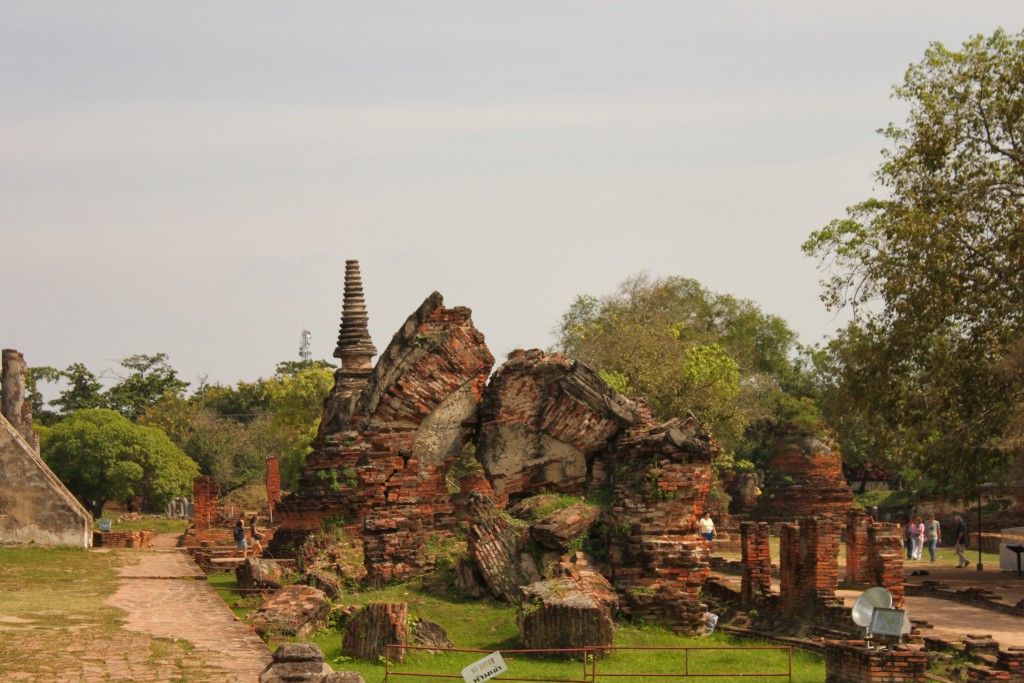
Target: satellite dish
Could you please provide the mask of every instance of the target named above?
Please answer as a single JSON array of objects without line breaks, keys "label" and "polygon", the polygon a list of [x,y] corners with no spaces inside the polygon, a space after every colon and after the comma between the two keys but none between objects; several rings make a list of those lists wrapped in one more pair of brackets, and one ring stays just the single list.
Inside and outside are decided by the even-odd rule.
[{"label": "satellite dish", "polygon": [[870,627],[875,609],[880,608],[888,609],[892,607],[893,601],[892,594],[883,587],[873,587],[863,592],[857,599],[851,610],[852,619],[856,625],[865,628]]}]

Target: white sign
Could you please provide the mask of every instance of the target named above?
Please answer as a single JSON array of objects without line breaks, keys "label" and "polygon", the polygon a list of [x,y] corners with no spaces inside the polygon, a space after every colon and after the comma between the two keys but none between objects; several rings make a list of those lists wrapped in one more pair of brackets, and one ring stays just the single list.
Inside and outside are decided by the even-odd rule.
[{"label": "white sign", "polygon": [[462,670],[462,675],[466,683],[482,683],[508,670],[506,665],[500,653],[495,652],[469,665]]}]

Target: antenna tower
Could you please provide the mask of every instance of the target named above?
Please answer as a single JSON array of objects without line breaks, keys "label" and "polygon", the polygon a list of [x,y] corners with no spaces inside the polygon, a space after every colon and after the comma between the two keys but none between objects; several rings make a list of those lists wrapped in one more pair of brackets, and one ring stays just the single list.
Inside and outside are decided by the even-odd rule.
[{"label": "antenna tower", "polygon": [[311,331],[304,329],[302,331],[301,342],[299,350],[299,355],[302,360],[307,362],[311,360],[312,355],[311,348]]}]

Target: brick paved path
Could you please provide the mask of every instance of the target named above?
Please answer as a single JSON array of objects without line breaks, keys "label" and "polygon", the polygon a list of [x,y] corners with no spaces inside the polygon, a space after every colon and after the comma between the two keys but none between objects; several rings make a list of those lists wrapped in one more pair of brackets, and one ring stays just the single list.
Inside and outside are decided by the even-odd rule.
[{"label": "brick paved path", "polygon": [[139,564],[122,569],[118,590],[107,603],[126,611],[126,629],[154,636],[188,641],[193,647],[191,663],[203,670],[204,680],[246,683],[257,682],[259,672],[271,661],[271,653],[261,639],[245,625],[239,621],[203,577],[203,573],[184,551],[166,546],[169,539],[156,537],[153,550],[143,550]]}]

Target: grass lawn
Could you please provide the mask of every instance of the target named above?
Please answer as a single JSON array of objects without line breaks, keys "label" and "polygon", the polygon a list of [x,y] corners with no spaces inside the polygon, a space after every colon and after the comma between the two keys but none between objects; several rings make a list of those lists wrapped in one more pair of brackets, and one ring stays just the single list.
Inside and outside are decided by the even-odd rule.
[{"label": "grass lawn", "polygon": [[162,516],[153,516],[151,517],[143,517],[137,520],[129,520],[121,522],[113,522],[112,531],[121,532],[129,531],[152,530],[158,534],[166,534],[171,533],[182,534],[186,531],[188,524],[187,520],[172,519]]},{"label": "grass lawn", "polygon": [[[495,601],[468,600],[451,597],[418,581],[377,590],[346,593],[336,603],[351,605],[373,602],[408,602],[410,618],[423,617],[442,625],[457,648],[480,650],[485,652],[502,651],[510,672],[495,679],[522,678],[569,681],[582,679],[583,661],[560,661],[509,652],[517,648],[516,608]],[[788,670],[788,653],[783,650],[755,650],[748,647],[759,644],[717,633],[709,638],[683,638],[661,628],[618,624],[615,645],[621,647],[652,648],[700,648],[687,653],[680,650],[620,650],[596,662],[597,672],[605,680],[619,682],[636,680],[612,675],[618,673],[675,673],[685,670],[687,662],[691,673],[741,674],[746,672],[783,673]],[[483,657],[483,653],[430,653],[412,650],[404,663],[391,665],[391,678],[397,681],[417,681],[415,676],[395,675],[396,671],[460,677],[462,668]],[[340,654],[342,631],[325,628],[312,638],[335,670],[356,670],[370,683],[382,683],[385,675],[384,663],[353,660]],[[793,655],[793,680],[809,683],[824,681],[824,664],[821,656],[794,650]],[[232,574],[210,576],[210,582],[240,616],[256,604],[242,598]],[[742,679],[751,681],[786,680],[745,675]],[[699,681],[724,680],[720,677],[685,679]],[[707,648],[730,648],[747,647],[743,650],[716,650]]]}]

